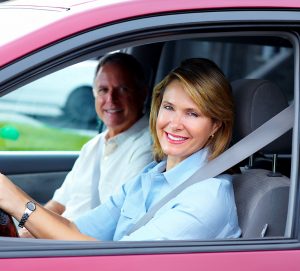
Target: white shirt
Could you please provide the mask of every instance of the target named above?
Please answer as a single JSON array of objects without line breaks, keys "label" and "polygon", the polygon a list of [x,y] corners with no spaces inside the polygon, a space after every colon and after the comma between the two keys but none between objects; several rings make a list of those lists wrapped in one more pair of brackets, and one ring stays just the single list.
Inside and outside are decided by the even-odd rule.
[{"label": "white shirt", "polygon": [[108,140],[105,137],[108,131],[106,131],[96,136],[84,145],[71,171],[60,188],[56,190],[53,199],[66,207],[63,216],[72,220],[87,211],[95,207],[105,200],[122,186],[126,181],[131,179],[138,174],[147,164],[153,160],[151,149],[151,138],[149,131],[148,119],[145,115],[131,127],[127,130]]}]

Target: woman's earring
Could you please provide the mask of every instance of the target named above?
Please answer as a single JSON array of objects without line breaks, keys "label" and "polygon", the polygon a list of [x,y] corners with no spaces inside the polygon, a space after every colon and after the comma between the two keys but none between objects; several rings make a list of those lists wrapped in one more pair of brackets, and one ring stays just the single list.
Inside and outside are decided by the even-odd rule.
[{"label": "woman's earring", "polygon": [[211,134],[210,137],[211,139],[214,138],[214,134]]}]

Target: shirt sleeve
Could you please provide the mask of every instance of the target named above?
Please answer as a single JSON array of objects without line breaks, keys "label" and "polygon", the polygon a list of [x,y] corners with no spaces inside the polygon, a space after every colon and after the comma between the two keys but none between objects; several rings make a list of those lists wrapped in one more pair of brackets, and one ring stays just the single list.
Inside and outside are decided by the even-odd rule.
[{"label": "shirt sleeve", "polygon": [[[74,179],[74,172],[76,172],[76,167],[77,169],[79,162],[80,164],[80,156],[79,156],[74,165],[72,169],[67,175],[63,183],[55,192],[53,196],[52,200],[56,201],[65,206],[69,200],[70,196],[71,195],[70,190],[76,179],[75,177]],[[69,190],[69,194],[68,192]]]},{"label": "shirt sleeve", "polygon": [[110,197],[106,202],[95,208],[87,212],[73,221],[80,232],[84,234],[95,238],[102,241],[111,241],[113,240],[116,229],[119,219],[122,206],[126,196],[125,190],[123,185],[118,194]]},{"label": "shirt sleeve", "polygon": [[[140,174],[134,178],[121,186],[117,193],[109,197],[108,200],[103,203],[99,206],[75,219],[74,222],[80,232],[87,235],[95,238],[99,240],[106,241],[118,240],[121,238],[118,236],[123,236],[128,229],[129,224],[124,223],[124,220],[120,219],[122,216],[122,210],[124,206],[125,201],[130,202],[131,196],[137,193],[141,194],[143,190],[139,189],[137,190],[134,188],[140,188],[141,178],[142,174]],[[155,163],[155,161],[144,168],[143,172],[147,172],[149,168],[152,168]]]},{"label": "shirt sleeve", "polygon": [[240,236],[240,230],[238,226],[234,199],[233,195],[232,186],[227,180],[223,180],[212,178],[194,185],[187,189],[179,195],[164,208],[159,211],[152,220],[131,234],[123,237],[120,241],[175,240],[179,240],[200,239],[200,240],[221,238],[236,237]]},{"label": "shirt sleeve", "polygon": [[[86,143],[82,148],[76,161],[71,171],[69,172],[60,188],[57,189],[54,194],[53,199],[58,202],[65,206],[67,205],[74,193],[79,193],[79,192],[83,194],[84,190],[80,189],[83,185],[87,186],[89,184],[84,176],[84,170],[88,169],[87,161],[91,161],[88,159],[97,159],[97,157],[92,153],[96,151],[94,149],[97,144],[99,135]],[[90,190],[87,191],[90,193]],[[89,199],[88,195],[87,196]]]}]

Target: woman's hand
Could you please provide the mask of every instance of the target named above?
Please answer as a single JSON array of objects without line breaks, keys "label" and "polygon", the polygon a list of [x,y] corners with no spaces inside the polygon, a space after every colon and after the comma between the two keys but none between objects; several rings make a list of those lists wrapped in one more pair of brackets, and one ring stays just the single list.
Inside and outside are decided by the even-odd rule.
[{"label": "woman's hand", "polygon": [[19,230],[18,233],[20,238],[36,238],[25,228],[23,228]]},{"label": "woman's hand", "polygon": [[[44,208],[44,207],[37,203],[36,206],[36,210],[31,214],[29,218],[26,222],[25,226],[29,231],[32,236],[36,238],[52,239],[67,240],[95,240],[95,239],[85,235],[81,234],[74,224],[61,216],[51,211]],[[4,175],[0,173],[0,208],[7,212],[9,214],[14,216],[19,222],[24,212],[26,203],[32,200],[28,195],[15,185]]]},{"label": "woman's hand", "polygon": [[15,185],[4,175],[0,173],[0,208],[2,209],[19,220],[21,217],[24,211],[26,202],[27,202],[31,199],[26,194]]}]

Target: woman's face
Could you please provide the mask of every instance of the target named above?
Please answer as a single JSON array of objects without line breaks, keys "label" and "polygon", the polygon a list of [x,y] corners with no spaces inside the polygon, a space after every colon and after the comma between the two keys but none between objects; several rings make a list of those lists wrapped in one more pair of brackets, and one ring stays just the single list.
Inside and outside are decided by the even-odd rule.
[{"label": "woman's face", "polygon": [[177,164],[192,154],[196,152],[205,146],[210,136],[218,130],[219,124],[212,121],[212,119],[203,115],[197,106],[184,90],[182,84],[177,80],[173,80],[166,88],[164,93],[162,102],[159,111],[156,126],[156,130],[159,141],[163,151],[167,156],[167,169],[169,169]]}]

